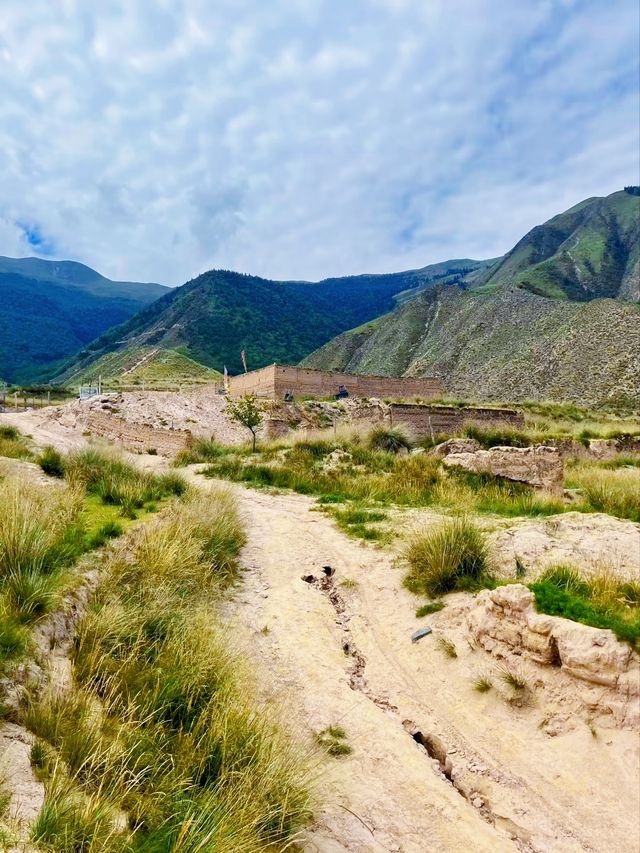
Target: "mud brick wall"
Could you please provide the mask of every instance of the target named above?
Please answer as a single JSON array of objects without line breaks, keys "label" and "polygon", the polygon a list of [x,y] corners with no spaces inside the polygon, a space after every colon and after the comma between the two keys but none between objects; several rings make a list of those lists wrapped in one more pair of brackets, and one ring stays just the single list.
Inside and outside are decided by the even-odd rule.
[{"label": "mud brick wall", "polygon": [[358,375],[341,372],[334,372],[279,365],[272,365],[260,370],[230,378],[229,391],[232,396],[239,396],[252,393],[258,396],[274,399],[283,399],[286,393],[290,392],[296,397],[330,397],[336,394],[340,386],[346,386],[350,396],[383,398],[390,397],[412,397],[433,398],[441,396],[444,392],[443,386],[439,380],[431,378],[399,378]]},{"label": "mud brick wall", "polygon": [[159,429],[143,424],[130,422],[110,414],[98,412],[93,412],[88,415],[87,422],[87,429],[95,435],[111,440],[128,450],[145,452],[154,447],[159,455],[168,456],[174,456],[191,444],[193,434],[188,430],[181,430]]},{"label": "mud brick wall", "polygon": [[518,428],[524,427],[524,416],[515,410],[501,409],[467,408],[402,404],[390,404],[390,420],[393,426],[404,425],[408,427],[416,439],[440,435],[450,435],[460,432],[466,425],[491,426],[510,426]]}]

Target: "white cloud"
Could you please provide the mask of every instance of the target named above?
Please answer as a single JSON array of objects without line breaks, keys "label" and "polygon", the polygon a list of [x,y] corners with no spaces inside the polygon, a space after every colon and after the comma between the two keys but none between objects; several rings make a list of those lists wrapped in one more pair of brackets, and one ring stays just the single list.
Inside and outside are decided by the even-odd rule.
[{"label": "white cloud", "polygon": [[215,265],[280,278],[316,278],[328,275],[402,269],[457,256],[491,256],[507,250],[527,229],[588,195],[605,194],[638,179],[637,12],[635,0],[506,4],[497,0],[355,0],[340,5],[329,0],[220,0],[109,0],[97,5],[75,0],[4,0],[0,25],[0,162],[3,178],[0,200],[0,254],[27,254],[31,251],[17,222],[35,223],[60,256],[82,260],[108,275],[177,284]]}]

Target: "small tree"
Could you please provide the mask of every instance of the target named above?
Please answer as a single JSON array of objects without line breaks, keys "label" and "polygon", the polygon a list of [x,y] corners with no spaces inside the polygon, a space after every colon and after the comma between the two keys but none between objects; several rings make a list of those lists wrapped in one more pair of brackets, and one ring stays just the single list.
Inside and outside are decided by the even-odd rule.
[{"label": "small tree", "polygon": [[253,453],[256,449],[256,431],[262,422],[264,415],[264,406],[253,394],[249,394],[237,399],[231,399],[227,400],[226,409],[226,414],[233,420],[248,428],[252,432],[253,446]]}]

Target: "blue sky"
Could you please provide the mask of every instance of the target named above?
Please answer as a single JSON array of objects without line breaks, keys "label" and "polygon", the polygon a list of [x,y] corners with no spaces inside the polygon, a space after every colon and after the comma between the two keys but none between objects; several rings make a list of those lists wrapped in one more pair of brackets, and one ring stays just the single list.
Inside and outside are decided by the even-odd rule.
[{"label": "blue sky", "polygon": [[531,227],[590,195],[603,195],[639,180],[638,0],[270,0],[103,0],[99,4],[72,0],[3,0],[0,18],[0,254],[71,258],[88,264],[111,277],[179,284],[214,265],[276,278],[304,278],[405,269],[456,257],[492,257],[504,252]]}]

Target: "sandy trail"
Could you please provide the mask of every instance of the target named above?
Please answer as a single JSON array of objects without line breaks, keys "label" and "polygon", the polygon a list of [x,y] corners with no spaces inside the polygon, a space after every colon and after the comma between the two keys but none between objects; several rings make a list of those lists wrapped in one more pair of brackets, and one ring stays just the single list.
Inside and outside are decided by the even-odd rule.
[{"label": "sandy trail", "polygon": [[[479,695],[470,686],[475,674],[491,663],[489,654],[469,648],[463,623],[464,595],[430,620],[435,634],[413,645],[409,637],[422,623],[415,620],[415,599],[401,587],[401,571],[392,567],[392,555],[348,539],[304,496],[268,494],[235,487],[250,537],[244,553],[245,583],[231,607],[235,620],[250,629],[252,653],[265,677],[268,693],[287,707],[291,724],[313,732],[335,723],[345,727],[354,754],[341,760],[328,759],[320,790],[324,805],[307,837],[305,851],[393,851],[411,853],[430,851],[627,851],[640,848],[638,773],[640,760],[635,732],[608,730],[596,740],[584,723],[552,739],[537,728],[545,710],[544,698],[536,708],[514,709],[495,694]],[[467,792],[466,800],[440,771],[440,767],[410,735],[418,730],[448,754],[456,786]],[[335,584],[327,591],[301,580],[303,575],[322,577],[325,564],[335,568]],[[455,640],[459,658],[449,661],[437,647],[436,637],[443,633]],[[211,482],[192,473],[200,488]],[[553,672],[547,690],[554,695]]]}]

